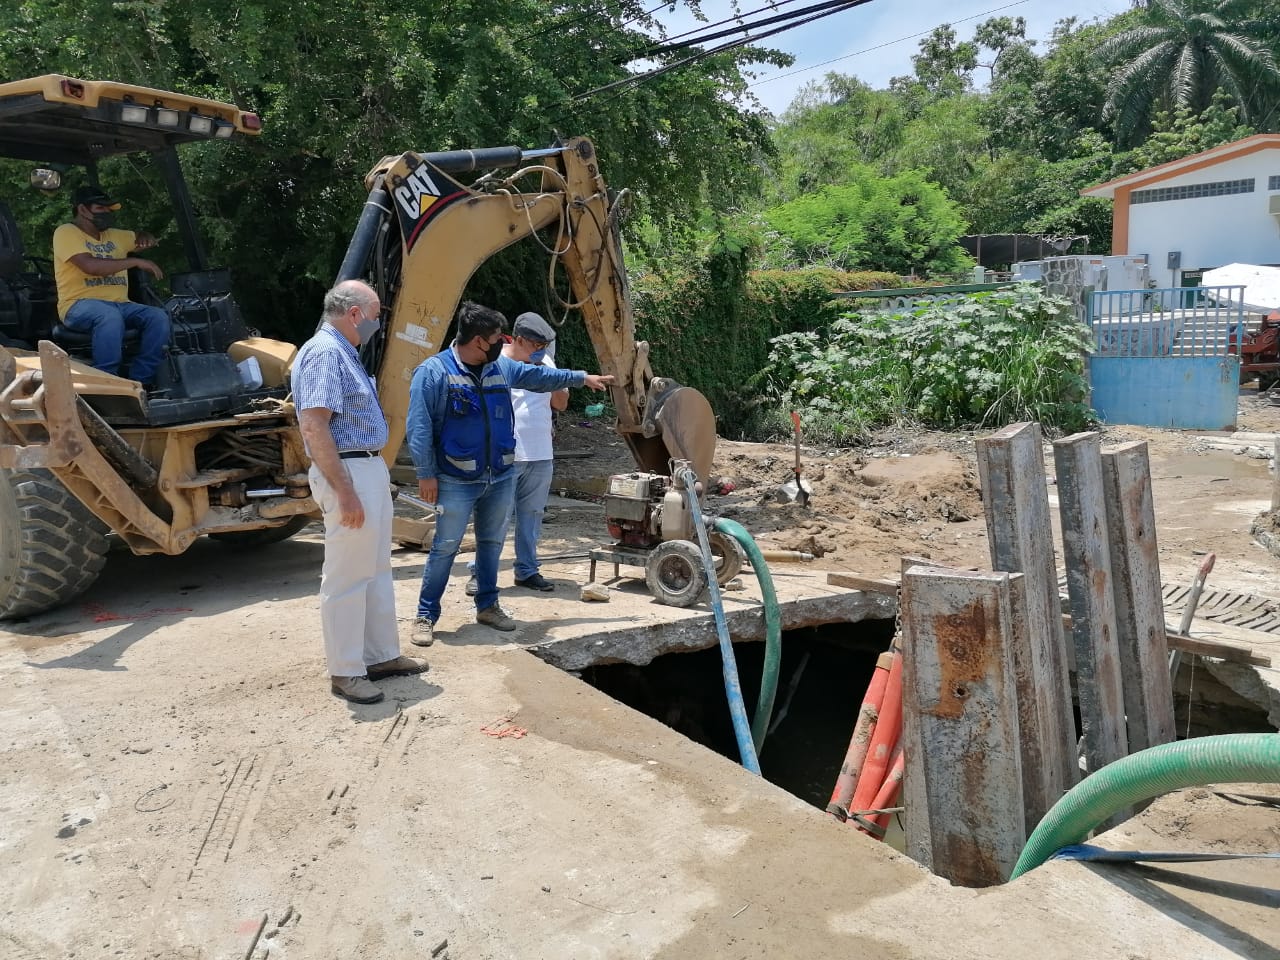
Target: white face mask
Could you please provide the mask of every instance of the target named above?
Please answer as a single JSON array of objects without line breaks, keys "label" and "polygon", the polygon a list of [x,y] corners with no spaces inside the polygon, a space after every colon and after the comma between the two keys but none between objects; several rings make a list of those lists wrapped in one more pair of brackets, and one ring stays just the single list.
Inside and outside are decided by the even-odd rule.
[{"label": "white face mask", "polygon": [[380,327],[380,320],[376,317],[369,318],[365,316],[362,308],[361,313],[361,319],[355,324],[355,331],[361,345],[365,345],[374,335]]}]

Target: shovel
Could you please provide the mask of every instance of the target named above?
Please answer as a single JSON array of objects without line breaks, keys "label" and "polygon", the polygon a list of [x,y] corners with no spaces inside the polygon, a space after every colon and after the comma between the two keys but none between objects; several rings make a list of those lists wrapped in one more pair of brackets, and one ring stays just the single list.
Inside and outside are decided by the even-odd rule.
[{"label": "shovel", "polygon": [[808,480],[803,478],[800,456],[801,428],[801,421],[798,413],[792,410],[791,415],[794,426],[795,460],[793,471],[793,478],[782,485],[779,491],[784,502],[796,502],[802,506],[807,506],[812,492],[812,488]]}]

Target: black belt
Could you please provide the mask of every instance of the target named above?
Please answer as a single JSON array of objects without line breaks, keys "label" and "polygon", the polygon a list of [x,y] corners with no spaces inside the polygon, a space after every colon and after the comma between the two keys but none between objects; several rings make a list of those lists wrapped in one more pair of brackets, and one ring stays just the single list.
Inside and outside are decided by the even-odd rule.
[{"label": "black belt", "polygon": [[369,458],[380,456],[378,451],[354,450],[352,451],[344,451],[339,453],[340,459]]}]

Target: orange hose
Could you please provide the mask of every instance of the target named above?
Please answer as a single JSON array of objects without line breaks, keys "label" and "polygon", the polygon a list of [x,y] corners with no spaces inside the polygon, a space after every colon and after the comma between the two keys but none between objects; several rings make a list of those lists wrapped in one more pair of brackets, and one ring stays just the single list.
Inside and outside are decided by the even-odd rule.
[{"label": "orange hose", "polygon": [[886,780],[893,750],[900,737],[902,722],[902,656],[895,653],[888,677],[882,707],[849,809],[855,811],[870,809],[873,800]]},{"label": "orange hose", "polygon": [[861,769],[866,757],[886,689],[893,655],[891,651],[880,654],[860,708],[848,749],[826,811],[841,821],[846,821],[850,803],[853,797]]},{"label": "orange hose", "polygon": [[[889,775],[873,800],[869,809],[879,810],[894,806],[900,792],[905,768],[905,760],[903,747],[900,742],[895,749]],[[867,830],[860,825],[857,828],[879,839],[884,839],[884,830],[888,825],[891,814],[884,813],[867,815],[866,819],[881,829],[875,832]]]}]

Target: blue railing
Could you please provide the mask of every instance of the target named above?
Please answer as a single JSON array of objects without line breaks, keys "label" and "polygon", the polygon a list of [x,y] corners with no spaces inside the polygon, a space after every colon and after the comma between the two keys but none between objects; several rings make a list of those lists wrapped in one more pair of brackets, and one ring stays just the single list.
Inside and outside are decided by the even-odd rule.
[{"label": "blue railing", "polygon": [[1224,356],[1243,331],[1244,321],[1244,286],[1235,285],[1187,288],[1163,288],[1140,290],[1096,291],[1090,295],[1087,306],[1087,322],[1093,332],[1096,356],[1152,357],[1185,357]]}]

